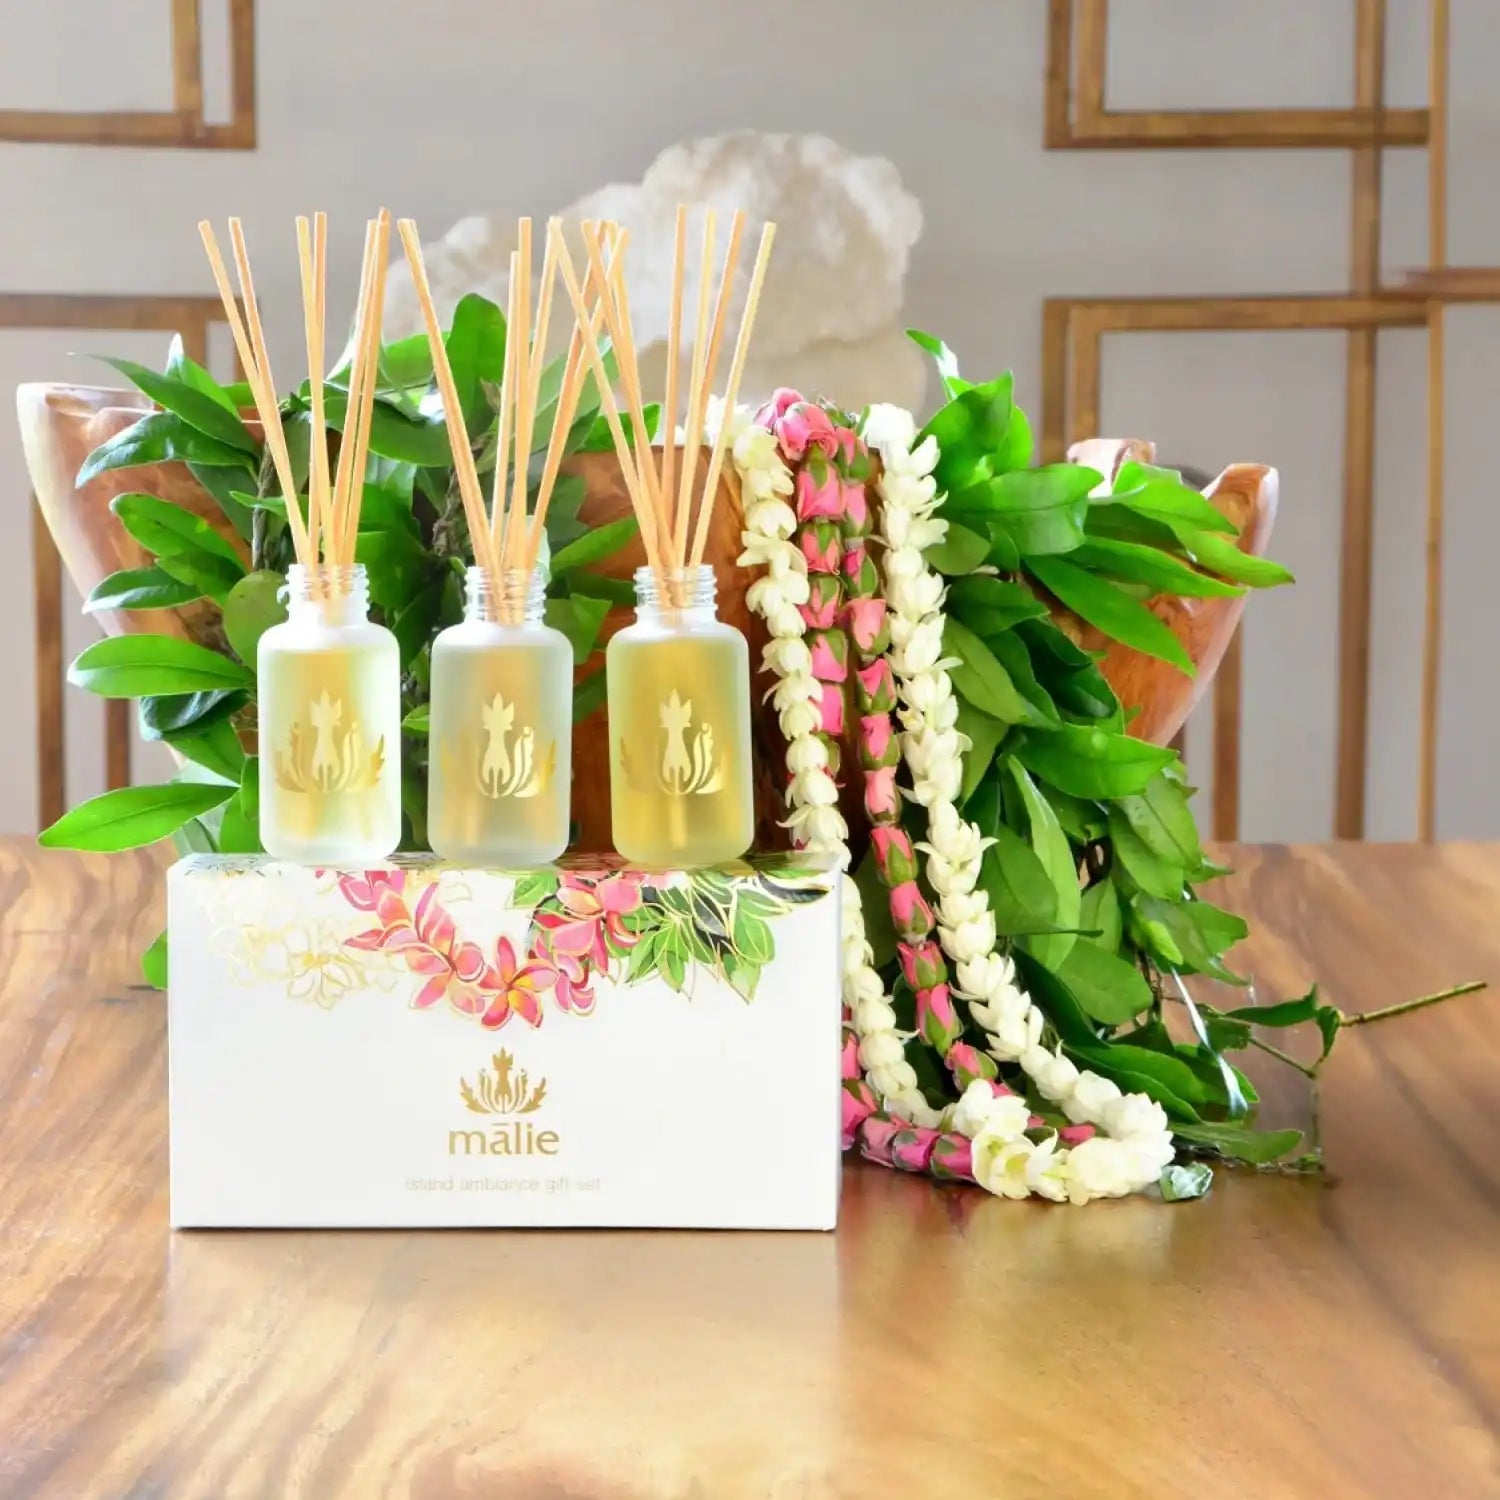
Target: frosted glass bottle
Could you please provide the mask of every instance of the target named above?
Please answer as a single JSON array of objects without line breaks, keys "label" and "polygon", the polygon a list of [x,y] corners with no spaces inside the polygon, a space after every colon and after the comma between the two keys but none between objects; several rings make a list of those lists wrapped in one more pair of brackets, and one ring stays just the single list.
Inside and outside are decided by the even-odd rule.
[{"label": "frosted glass bottle", "polygon": [[559,857],[569,842],[573,661],[569,639],[544,623],[544,578],[541,572],[507,572],[497,588],[490,570],[472,566],[468,571],[465,620],[439,634],[432,648],[430,697],[428,835],[433,851],[454,862],[512,868],[545,864]]},{"label": "frosted glass bottle", "polygon": [[750,742],[748,646],[742,634],[716,617],[714,571],[704,566],[666,572],[667,601],[662,599],[650,568],[636,571],[637,619],[609,641],[606,658],[611,760],[612,833],[616,851],[631,863],[650,868],[684,868],[721,863],[741,856],[751,844],[754,827]]},{"label": "frosted glass bottle", "polygon": [[401,838],[399,649],[391,632],[368,620],[368,588],[364,567],[319,567],[315,581],[301,565],[289,568],[287,587],[288,619],[263,633],[258,648],[260,832],[262,845],[274,857],[293,862],[338,865],[383,859],[395,850]]}]

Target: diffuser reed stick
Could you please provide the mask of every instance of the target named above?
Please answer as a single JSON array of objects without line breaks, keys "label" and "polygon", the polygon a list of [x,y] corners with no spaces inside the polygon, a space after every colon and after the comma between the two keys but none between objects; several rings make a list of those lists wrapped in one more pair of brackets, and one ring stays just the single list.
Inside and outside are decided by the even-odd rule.
[{"label": "diffuser reed stick", "polygon": [[[495,466],[487,509],[430,286],[414,221],[404,219],[398,225],[431,349],[434,371],[445,409],[458,483],[477,563],[497,578],[520,569],[528,574],[535,568],[566,443],[585,384],[584,351],[597,343],[604,314],[603,304],[583,302],[577,312],[583,326],[573,329],[553,412],[553,423],[534,500],[528,514],[529,466],[541,396],[556,277],[565,254],[560,220],[548,221],[533,327],[531,287],[532,221],[523,218],[518,225],[518,246],[511,258],[507,313],[506,355],[498,401]],[[496,588],[491,596],[497,609],[514,615],[522,606],[514,591]],[[619,246],[617,242],[605,283],[618,276]]]}]

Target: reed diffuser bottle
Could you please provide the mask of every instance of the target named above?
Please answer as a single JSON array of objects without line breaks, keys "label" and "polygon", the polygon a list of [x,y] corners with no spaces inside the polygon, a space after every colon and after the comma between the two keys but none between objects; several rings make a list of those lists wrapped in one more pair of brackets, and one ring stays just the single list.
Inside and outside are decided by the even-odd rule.
[{"label": "reed diffuser bottle", "polygon": [[539,402],[561,229],[556,221],[549,223],[535,324],[531,314],[531,220],[522,218],[510,267],[506,354],[500,391],[494,479],[488,514],[414,226],[404,219],[399,225],[446,410],[455,470],[477,564],[468,570],[465,620],[441,632],[432,649],[429,728],[428,836],[434,851],[453,861],[515,868],[550,862],[563,852],[569,840],[573,652],[568,639],[544,623],[544,574],[539,568],[546,516],[583,384],[582,333],[575,327],[559,384],[551,432],[531,512],[528,508],[528,463]]},{"label": "reed diffuser bottle", "polygon": [[[670,441],[656,462],[647,432],[626,287],[620,273],[618,240],[613,265],[604,267],[605,239],[596,226],[583,225],[591,283],[617,359],[632,432],[625,432],[597,338],[591,338],[588,351],[620,466],[638,518],[648,565],[636,571],[637,621],[611,638],[605,655],[610,729],[612,833],[616,850],[632,863],[651,868],[682,868],[722,863],[742,856],[753,839],[748,647],[741,633],[716,618],[714,573],[703,561],[731,423],[722,419],[700,483],[697,435],[703,432],[745,216],[735,214],[712,320],[709,315],[711,274],[715,265],[715,215],[706,210],[686,411],[690,444],[680,456]],[[722,409],[733,413],[775,227],[764,226],[728,376]],[[687,214],[678,208],[664,408],[677,410]],[[564,249],[561,269],[581,325],[590,328],[575,273]]]},{"label": "reed diffuser bottle", "polygon": [[323,567],[315,571],[294,564],[288,574],[288,619],[262,634],[258,647],[260,832],[263,847],[275,857],[293,862],[334,864],[383,859],[398,846],[401,834],[399,649],[392,632],[368,620],[368,593],[364,567]]},{"label": "reed diffuser bottle", "polygon": [[748,647],[742,634],[716,617],[714,573],[708,565],[673,570],[659,580],[649,567],[636,572],[637,614],[635,623],[616,633],[607,646],[606,661],[611,757],[612,830],[616,850],[630,862],[651,868],[713,865],[740,857],[753,841],[754,815],[751,774]]},{"label": "reed diffuser bottle", "polygon": [[384,210],[367,228],[358,309],[352,343],[345,419],[336,476],[330,469],[323,386],[327,224],[324,214],[297,220],[306,342],[310,373],[306,519],[282,421],[242,229],[236,218],[229,221],[241,297],[236,299],[211,225],[198,226],[264,431],[265,442],[280,488],[297,562],[287,571],[287,619],[262,633],[257,646],[260,841],[278,859],[335,866],[381,860],[396,850],[401,838],[399,649],[392,632],[370,621],[366,572],[354,559],[380,350],[380,332],[390,221]]}]

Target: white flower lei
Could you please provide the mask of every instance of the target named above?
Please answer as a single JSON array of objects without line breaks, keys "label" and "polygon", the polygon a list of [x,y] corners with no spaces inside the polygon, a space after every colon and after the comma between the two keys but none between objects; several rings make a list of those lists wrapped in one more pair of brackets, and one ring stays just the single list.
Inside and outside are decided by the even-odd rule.
[{"label": "white flower lei", "polygon": [[[1116,1085],[1040,1045],[1046,1019],[1016,983],[1013,962],[1001,951],[988,899],[976,889],[986,838],[960,815],[954,801],[961,784],[964,738],[956,729],[957,705],[942,648],[944,585],[922,554],[945,535],[946,523],[935,516],[937,443],[933,437],[914,447],[917,431],[910,412],[881,404],[868,412],[861,435],[880,455],[884,574],[904,758],[914,777],[910,797],[929,810],[926,874],[937,896],[938,939],[955,967],[954,993],[965,999],[994,1059],[1017,1064],[1072,1122],[1093,1124],[1100,1133],[1068,1149],[1054,1133],[1035,1143],[1026,1133],[1027,1113],[978,1079],[954,1108],[934,1111],[920,1091],[867,940],[858,889],[846,873],[843,883],[843,986],[863,1070],[886,1111],[925,1128],[948,1126],[971,1138],[974,1177],[993,1193],[1018,1198],[1034,1194],[1075,1203],[1136,1192],[1156,1182],[1175,1154],[1162,1107],[1142,1094],[1124,1095]],[[788,746],[790,825],[801,846],[835,852],[848,865],[847,833],[817,728],[820,696],[796,605],[809,597],[805,561],[792,541],[797,519],[787,499],[795,485],[772,434],[751,424],[748,410],[735,411],[733,457],[746,501],[743,564],[765,564],[768,574],[751,588],[748,602],[772,632],[764,663],[777,678],[776,704]]]}]

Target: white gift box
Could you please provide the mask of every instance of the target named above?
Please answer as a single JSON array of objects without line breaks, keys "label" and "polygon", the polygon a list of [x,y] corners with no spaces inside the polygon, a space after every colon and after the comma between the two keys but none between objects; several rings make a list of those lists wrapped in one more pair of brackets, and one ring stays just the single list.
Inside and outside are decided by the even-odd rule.
[{"label": "white gift box", "polygon": [[837,872],[802,856],[767,856],[726,870],[644,874],[609,863],[520,874],[451,867],[426,858],[398,859],[371,871],[316,870],[261,858],[192,855],[169,872],[169,1002],[171,1215],[174,1226],[622,1226],[831,1229],[836,1221],[839,1173],[840,1004]]}]

